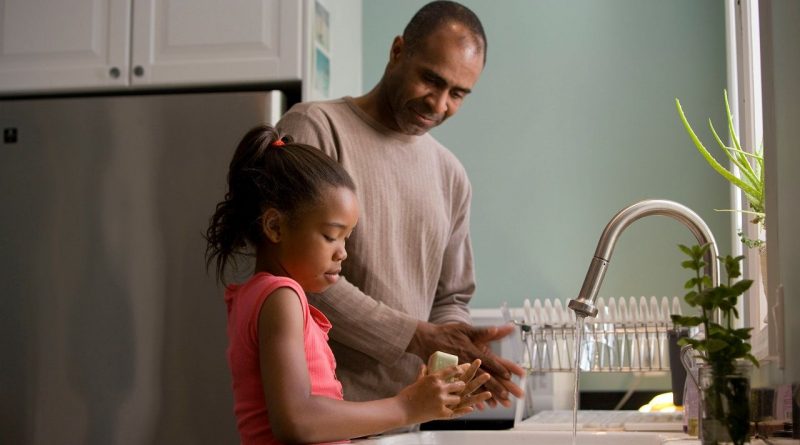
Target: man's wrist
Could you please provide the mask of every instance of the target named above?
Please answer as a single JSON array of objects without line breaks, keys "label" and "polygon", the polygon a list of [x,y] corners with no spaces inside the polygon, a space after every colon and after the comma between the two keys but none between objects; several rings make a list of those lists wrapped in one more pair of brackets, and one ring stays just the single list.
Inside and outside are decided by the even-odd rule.
[{"label": "man's wrist", "polygon": [[434,328],[434,325],[428,322],[419,320],[417,326],[407,347],[406,352],[419,356],[423,361],[427,359],[428,355],[430,355],[428,349],[429,339]]}]

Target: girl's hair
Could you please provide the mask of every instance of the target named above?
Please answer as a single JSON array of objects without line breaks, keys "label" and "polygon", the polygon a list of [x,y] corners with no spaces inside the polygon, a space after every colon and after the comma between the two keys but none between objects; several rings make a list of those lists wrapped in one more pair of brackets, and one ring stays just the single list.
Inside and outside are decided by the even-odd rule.
[{"label": "girl's hair", "polygon": [[261,217],[268,208],[274,208],[287,215],[290,219],[297,217],[301,210],[321,202],[323,192],[329,187],[345,187],[355,192],[354,182],[342,166],[318,149],[308,145],[295,143],[287,136],[280,139],[276,130],[266,125],[260,125],[248,131],[239,143],[229,167],[227,178],[227,192],[223,201],[217,204],[205,236],[207,241],[206,258],[207,268],[215,261],[217,280],[224,283],[224,271],[231,260],[235,260],[235,255],[248,254],[248,246],[253,247],[260,245],[264,240]]}]

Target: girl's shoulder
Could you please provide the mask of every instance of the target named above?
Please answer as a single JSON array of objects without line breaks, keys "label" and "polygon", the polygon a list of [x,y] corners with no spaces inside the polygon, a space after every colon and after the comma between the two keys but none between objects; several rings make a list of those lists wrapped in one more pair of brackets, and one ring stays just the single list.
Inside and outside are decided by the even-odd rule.
[{"label": "girl's shoulder", "polygon": [[260,272],[255,274],[244,283],[231,285],[227,287],[225,296],[226,300],[229,304],[243,304],[249,306],[260,307],[267,298],[277,290],[283,288],[291,289],[299,298],[303,307],[304,312],[308,312],[308,300],[301,286],[296,281],[289,277],[277,276],[264,272]]},{"label": "girl's shoulder", "polygon": [[250,338],[252,342],[257,342],[259,316],[266,301],[273,295],[277,295],[279,290],[295,294],[301,304],[304,329],[308,325],[310,310],[306,295],[298,283],[291,278],[275,276],[267,273],[257,273],[244,283],[228,286],[225,297],[228,308],[228,316],[229,330],[232,329]]},{"label": "girl's shoulder", "polygon": [[277,276],[264,272],[260,272],[253,275],[246,284],[248,285],[248,291],[267,297],[279,288],[290,288],[300,297],[304,307],[308,305],[307,298],[301,286],[296,281],[291,278],[282,276]]}]

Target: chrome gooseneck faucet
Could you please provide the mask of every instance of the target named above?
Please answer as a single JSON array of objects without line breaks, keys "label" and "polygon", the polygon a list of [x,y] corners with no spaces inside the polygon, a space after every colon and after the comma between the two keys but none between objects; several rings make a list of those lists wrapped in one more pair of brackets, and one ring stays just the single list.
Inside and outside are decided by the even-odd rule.
[{"label": "chrome gooseneck faucet", "polygon": [[707,225],[697,214],[687,207],[674,201],[662,200],[644,200],[631,205],[623,209],[614,216],[604,229],[577,299],[570,300],[568,307],[576,312],[577,316],[588,317],[595,317],[598,311],[595,305],[595,300],[605,274],[614,247],[621,233],[633,222],[645,216],[656,215],[668,216],[681,222],[692,232],[700,244],[711,243],[710,248],[705,257],[706,267],[706,273],[710,275],[714,286],[719,285],[718,249],[713,235]]}]

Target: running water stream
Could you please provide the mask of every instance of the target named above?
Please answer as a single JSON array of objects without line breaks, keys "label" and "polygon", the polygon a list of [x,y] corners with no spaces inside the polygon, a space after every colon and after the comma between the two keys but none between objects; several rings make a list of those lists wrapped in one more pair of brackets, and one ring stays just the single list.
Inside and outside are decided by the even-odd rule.
[{"label": "running water stream", "polygon": [[577,433],[577,419],[579,404],[579,387],[580,365],[580,361],[582,345],[582,339],[584,328],[585,317],[576,312],[575,345],[574,347],[575,351],[574,376],[573,403],[573,414],[572,437],[572,445],[576,445]]}]

